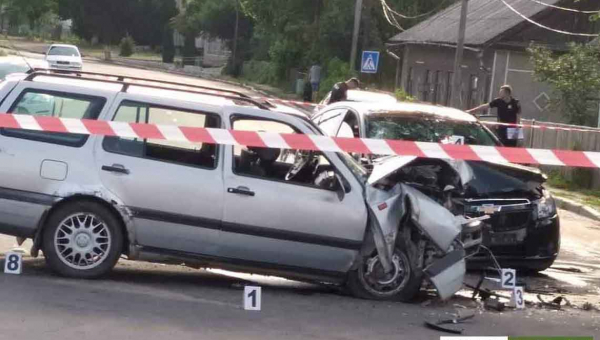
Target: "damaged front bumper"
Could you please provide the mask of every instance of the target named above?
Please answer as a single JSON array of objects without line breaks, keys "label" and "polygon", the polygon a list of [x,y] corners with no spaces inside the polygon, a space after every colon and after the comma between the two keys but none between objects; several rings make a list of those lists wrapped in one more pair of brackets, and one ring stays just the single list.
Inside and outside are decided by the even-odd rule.
[{"label": "damaged front bumper", "polygon": [[[389,190],[382,190],[370,185],[366,189],[366,198],[370,213],[370,226],[374,237],[374,241],[383,269],[389,273],[393,269],[392,256],[398,235],[407,235],[403,232],[399,232],[399,228],[410,228],[413,224],[419,231],[433,246],[440,255],[423,269],[424,261],[424,254],[419,254],[410,260],[414,270],[423,271],[436,288],[441,299],[448,299],[461,288],[466,269],[465,256],[477,251],[481,241],[481,223],[487,216],[471,219],[461,216],[455,216],[447,209],[418,190],[402,183],[398,183]],[[406,239],[401,240],[406,244],[413,241]],[[403,225],[407,220],[411,220],[407,225]]]}]

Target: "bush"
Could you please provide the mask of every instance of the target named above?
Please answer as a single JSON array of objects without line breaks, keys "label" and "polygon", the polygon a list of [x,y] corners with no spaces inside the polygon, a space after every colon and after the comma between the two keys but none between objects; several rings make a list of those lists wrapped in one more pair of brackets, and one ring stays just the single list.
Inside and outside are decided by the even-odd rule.
[{"label": "bush", "polygon": [[126,57],[128,57],[134,54],[135,46],[135,42],[131,36],[128,35],[122,39],[120,43],[120,49],[119,56]]},{"label": "bush", "polygon": [[406,101],[411,102],[416,100],[416,98],[412,96],[407,93],[402,89],[397,89],[395,92],[395,96],[398,101]]},{"label": "bush", "polygon": [[251,60],[252,61],[245,62],[242,67],[242,74],[243,78],[251,82],[254,82],[262,84],[277,85],[279,80],[278,75],[278,68],[275,63],[271,62]]}]

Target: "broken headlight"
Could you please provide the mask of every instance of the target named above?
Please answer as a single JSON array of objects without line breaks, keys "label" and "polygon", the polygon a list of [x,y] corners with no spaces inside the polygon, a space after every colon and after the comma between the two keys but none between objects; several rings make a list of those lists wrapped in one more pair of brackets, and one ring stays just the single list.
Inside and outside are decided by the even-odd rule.
[{"label": "broken headlight", "polygon": [[555,202],[550,193],[546,190],[544,190],[544,194],[542,198],[536,202],[538,219],[545,219],[554,216],[556,213],[556,206]]}]

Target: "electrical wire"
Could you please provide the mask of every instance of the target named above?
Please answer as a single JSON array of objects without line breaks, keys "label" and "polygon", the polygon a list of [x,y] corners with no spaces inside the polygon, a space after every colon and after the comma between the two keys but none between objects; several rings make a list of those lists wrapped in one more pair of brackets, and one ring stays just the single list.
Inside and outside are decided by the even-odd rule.
[{"label": "electrical wire", "polygon": [[397,12],[392,9],[385,1],[386,0],[382,0],[382,4],[387,7],[389,11],[397,16],[402,18],[405,19],[415,19],[423,17],[431,14],[437,11],[441,8],[446,4],[448,0],[444,0],[439,3],[438,6],[431,10],[425,13],[420,14],[413,16],[407,16],[403,14]]},{"label": "electrical wire", "polygon": [[404,29],[393,15],[390,15],[389,8],[385,2],[385,0],[381,0],[382,7],[384,15],[389,24],[398,29],[402,31],[404,31]]},{"label": "electrical wire", "polygon": [[522,14],[504,0],[500,0],[505,6],[525,20],[541,28],[557,33],[574,36],[589,37],[599,37],[600,35],[600,34],[577,33],[566,31],[555,29],[541,24],[533,20]]},{"label": "electrical wire", "polygon": [[566,11],[584,14],[599,14],[600,12],[600,8],[599,10],[591,11],[583,11],[571,8],[567,8],[550,4],[544,2],[540,0],[528,0],[544,6]]}]

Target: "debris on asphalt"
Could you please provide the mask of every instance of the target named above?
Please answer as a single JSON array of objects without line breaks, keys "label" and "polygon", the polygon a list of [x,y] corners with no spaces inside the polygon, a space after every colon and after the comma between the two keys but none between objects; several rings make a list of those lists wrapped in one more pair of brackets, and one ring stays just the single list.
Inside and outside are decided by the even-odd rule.
[{"label": "debris on asphalt", "polygon": [[462,323],[467,320],[474,318],[475,314],[473,313],[463,315],[459,312],[456,317],[447,319],[443,319],[436,321],[425,321],[425,326],[431,329],[454,334],[462,334],[464,329],[453,327],[447,325]]},{"label": "debris on asphalt", "polygon": [[581,269],[576,267],[566,266],[559,266],[555,265],[551,267],[553,268],[551,269],[556,270],[569,272],[578,273],[583,273],[585,272]]},{"label": "debris on asphalt", "polygon": [[489,310],[495,310],[500,312],[504,311],[506,307],[506,303],[501,302],[497,299],[493,298],[489,298],[484,301],[484,307]]},{"label": "debris on asphalt", "polygon": [[570,306],[571,304],[569,300],[565,297],[564,296],[560,296],[555,298],[551,301],[550,302],[543,300],[540,294],[538,294],[537,297],[541,304],[541,306],[551,309],[560,310],[564,304],[564,306]]},{"label": "debris on asphalt", "polygon": [[582,306],[582,310],[586,311],[590,311],[597,310],[599,309],[593,305],[593,304],[589,302],[585,302]]}]

